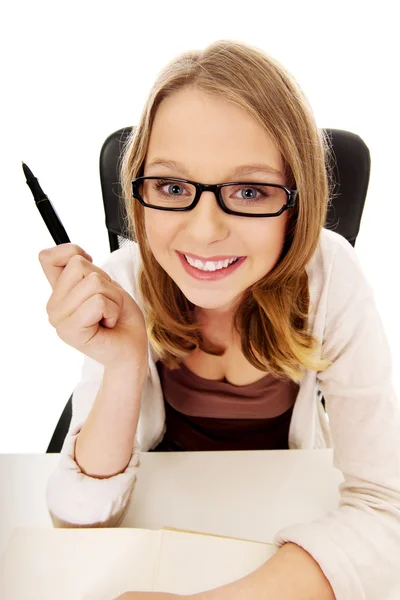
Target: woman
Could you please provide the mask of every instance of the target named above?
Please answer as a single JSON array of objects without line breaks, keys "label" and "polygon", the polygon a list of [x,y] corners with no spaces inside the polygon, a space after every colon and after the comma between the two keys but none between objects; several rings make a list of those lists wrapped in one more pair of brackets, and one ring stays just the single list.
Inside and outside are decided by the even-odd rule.
[{"label": "woman", "polygon": [[[294,525],[276,534],[278,551],[263,567],[241,580],[198,596],[206,599],[253,598],[358,600],[383,597],[396,580],[400,550],[400,490],[399,409],[391,381],[390,352],[369,284],[365,279],[353,247],[340,235],[324,228],[329,200],[330,147],[317,127],[311,109],[294,79],[281,65],[258,50],[233,41],[219,41],[200,52],[187,52],[166,66],[154,84],[139,123],[126,146],[120,173],[131,234],[138,242],[114,251],[100,270],[85,251],[72,243],[41,251],[39,258],[53,290],[46,310],[60,338],[86,355],[81,380],[73,395],[73,417],[58,466],[48,483],[47,502],[54,524],[61,526],[117,526],[124,516],[139,465],[139,451],[174,450],[312,448],[334,447],[335,465],[343,474],[340,508],[318,522]],[[127,592],[121,598],[157,598],[165,595]],[[318,391],[325,397],[327,416],[319,400]]]}]

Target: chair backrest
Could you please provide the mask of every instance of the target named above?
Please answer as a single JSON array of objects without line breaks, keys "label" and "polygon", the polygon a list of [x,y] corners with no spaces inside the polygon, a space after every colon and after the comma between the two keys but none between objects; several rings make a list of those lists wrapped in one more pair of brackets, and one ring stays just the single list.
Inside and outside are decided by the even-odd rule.
[{"label": "chair backrest", "polygon": [[[358,234],[368,188],[370,172],[370,152],[364,141],[357,135],[347,131],[335,129],[324,129],[325,134],[329,137],[335,158],[332,174],[334,183],[333,191],[333,200],[328,210],[325,228],[332,229],[343,236],[354,246]],[[127,127],[113,132],[105,141],[100,152],[100,174],[106,225],[108,231],[110,248],[111,252],[119,248],[130,239],[124,228],[124,221],[126,214],[121,191],[119,171],[120,159],[124,144],[133,127]]]}]

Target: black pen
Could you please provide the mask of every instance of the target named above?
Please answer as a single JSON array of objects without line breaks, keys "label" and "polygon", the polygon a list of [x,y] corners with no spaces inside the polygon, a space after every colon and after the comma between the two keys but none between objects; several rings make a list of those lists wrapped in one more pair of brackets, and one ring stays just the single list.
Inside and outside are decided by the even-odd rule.
[{"label": "black pen", "polygon": [[37,207],[56,245],[71,242],[59,218],[48,197],[41,188],[37,179],[26,164],[22,161],[23,170],[26,178],[26,182],[32,192]]}]

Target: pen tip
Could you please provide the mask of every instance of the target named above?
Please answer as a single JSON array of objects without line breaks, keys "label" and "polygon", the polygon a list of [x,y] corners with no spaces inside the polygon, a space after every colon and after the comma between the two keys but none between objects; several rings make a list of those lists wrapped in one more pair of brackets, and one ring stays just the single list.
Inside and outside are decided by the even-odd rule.
[{"label": "pen tip", "polygon": [[27,165],[22,161],[22,167],[27,180],[28,181],[29,181],[35,178],[33,174]]}]

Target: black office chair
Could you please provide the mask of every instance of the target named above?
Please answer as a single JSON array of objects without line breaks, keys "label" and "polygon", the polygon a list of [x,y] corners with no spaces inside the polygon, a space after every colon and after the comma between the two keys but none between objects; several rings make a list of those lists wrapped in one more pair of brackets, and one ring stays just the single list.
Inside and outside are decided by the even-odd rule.
[{"label": "black office chair", "polygon": [[[350,132],[336,129],[324,129],[330,139],[335,157],[333,168],[334,189],[332,206],[329,206],[325,227],[343,235],[354,247],[358,233],[368,188],[370,172],[370,155],[368,147],[359,136]],[[100,175],[105,215],[105,221],[108,232],[111,253],[130,241],[124,227],[126,214],[122,199],[122,193],[119,181],[119,161],[124,144],[132,128],[126,127],[113,133],[105,140],[100,153]],[[69,429],[72,415],[72,394],[60,418],[47,449],[46,453],[59,453]],[[321,394],[321,401],[325,407],[324,399]]]}]

